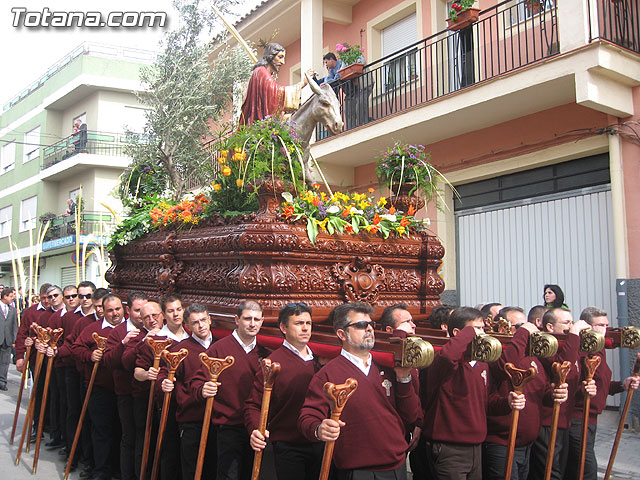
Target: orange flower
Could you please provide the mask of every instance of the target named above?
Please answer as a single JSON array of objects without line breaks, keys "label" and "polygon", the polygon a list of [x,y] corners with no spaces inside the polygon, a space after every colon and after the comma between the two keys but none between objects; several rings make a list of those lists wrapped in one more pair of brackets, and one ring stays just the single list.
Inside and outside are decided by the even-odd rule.
[{"label": "orange flower", "polygon": [[222,156],[218,158],[218,162],[222,165],[226,163],[227,159],[226,156]]},{"label": "orange flower", "polygon": [[228,167],[228,166],[224,166],[221,171],[224,176],[230,176],[232,172],[231,168]]},{"label": "orange flower", "polygon": [[389,209],[389,214],[393,215],[394,214],[396,213],[396,210],[394,206],[392,205]]},{"label": "orange flower", "polygon": [[378,225],[380,223],[381,219],[378,214],[379,213],[376,213],[373,218],[373,220],[372,220],[374,225]]},{"label": "orange flower", "polygon": [[369,193],[373,193],[374,192],[374,188],[369,187],[368,189]]},{"label": "orange flower", "polygon": [[214,182],[212,185],[214,191],[221,191],[222,187],[222,185]]},{"label": "orange flower", "polygon": [[238,188],[242,188],[243,186],[243,179],[239,178],[237,179],[236,180],[236,184]]},{"label": "orange flower", "polygon": [[288,205],[283,208],[283,212],[286,218],[288,218],[295,214],[294,208],[292,205]]},{"label": "orange flower", "polygon": [[318,206],[320,202],[320,198],[316,195],[315,195],[312,200],[312,204],[317,207]]},{"label": "orange flower", "polygon": [[416,212],[416,208],[412,205],[410,205],[408,209],[407,214],[409,216],[413,216]]},{"label": "orange flower", "polygon": [[344,228],[345,228],[345,232],[352,234],[353,232],[353,228],[351,224],[346,224]]},{"label": "orange flower", "polygon": [[407,220],[406,216],[403,216],[400,222],[400,226],[405,227],[409,225],[409,220]]},{"label": "orange flower", "polygon": [[370,232],[368,233],[376,234],[378,231],[379,227],[375,225],[369,225],[367,229]]},{"label": "orange flower", "polygon": [[346,218],[347,217],[350,215],[350,208],[345,208],[342,213],[342,216]]},{"label": "orange flower", "polygon": [[316,190],[320,189],[321,185],[317,183],[315,183],[311,186]]}]

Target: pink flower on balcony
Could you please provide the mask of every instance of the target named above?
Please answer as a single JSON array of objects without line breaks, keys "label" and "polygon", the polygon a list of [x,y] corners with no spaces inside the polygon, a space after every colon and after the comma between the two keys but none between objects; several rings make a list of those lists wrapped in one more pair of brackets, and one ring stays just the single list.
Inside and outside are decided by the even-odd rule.
[{"label": "pink flower on balcony", "polygon": [[337,44],[336,45],[336,51],[341,52],[346,51],[346,47],[343,44],[339,43]]}]

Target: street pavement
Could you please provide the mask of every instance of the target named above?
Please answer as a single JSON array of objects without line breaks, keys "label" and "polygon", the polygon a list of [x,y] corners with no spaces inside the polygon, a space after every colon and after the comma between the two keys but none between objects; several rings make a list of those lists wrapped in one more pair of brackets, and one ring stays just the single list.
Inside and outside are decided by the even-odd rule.
[{"label": "street pavement", "polygon": [[[0,472],[0,480],[18,480],[39,478],[48,480],[63,479],[65,464],[57,449],[48,451],[44,445],[48,440],[47,434],[42,442],[36,476],[31,474],[34,446],[29,453],[23,451],[20,464],[15,467],[15,458],[30,390],[25,390],[14,445],[9,444],[11,430],[20,381],[20,376],[11,364],[8,382],[8,391],[0,391],[0,466],[4,470]],[[640,434],[626,428],[620,443],[611,480],[640,480]],[[603,478],[618,424],[619,415],[617,411],[606,410],[599,418],[596,440],[596,454],[599,466],[599,478]],[[263,467],[265,475],[260,477],[266,480],[275,479],[273,472],[272,459],[267,453]],[[79,478],[78,470],[69,477],[74,480]]]}]

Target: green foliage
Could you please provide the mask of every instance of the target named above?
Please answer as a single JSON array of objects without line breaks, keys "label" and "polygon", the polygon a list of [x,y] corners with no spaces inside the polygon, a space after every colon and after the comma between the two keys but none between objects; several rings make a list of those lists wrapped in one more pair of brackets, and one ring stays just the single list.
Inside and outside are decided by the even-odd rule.
[{"label": "green foliage", "polygon": [[122,222],[118,224],[114,231],[112,232],[110,242],[107,248],[110,250],[119,245],[125,245],[131,241],[141,237],[154,229],[151,217],[150,212],[157,204],[160,200],[160,197],[152,195],[143,197],[138,199],[135,211],[131,211],[131,215],[124,218]]}]

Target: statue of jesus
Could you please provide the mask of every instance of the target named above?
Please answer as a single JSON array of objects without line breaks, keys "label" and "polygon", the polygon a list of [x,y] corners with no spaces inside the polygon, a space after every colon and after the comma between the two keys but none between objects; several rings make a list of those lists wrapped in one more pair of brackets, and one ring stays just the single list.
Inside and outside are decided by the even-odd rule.
[{"label": "statue of jesus", "polygon": [[[249,82],[246,97],[242,107],[239,125],[249,125],[268,116],[279,116],[284,113],[297,110],[300,106],[301,90],[308,83],[305,74],[299,83],[283,87],[276,83],[277,74],[285,61],[286,50],[278,43],[267,43],[264,48],[263,56],[255,65]],[[307,72],[312,76],[316,73],[312,69]]]}]

